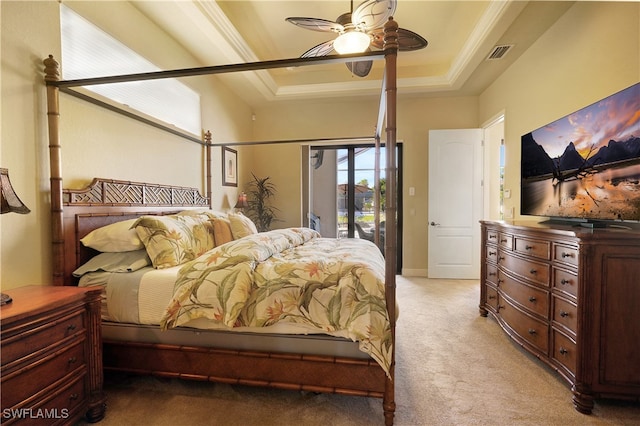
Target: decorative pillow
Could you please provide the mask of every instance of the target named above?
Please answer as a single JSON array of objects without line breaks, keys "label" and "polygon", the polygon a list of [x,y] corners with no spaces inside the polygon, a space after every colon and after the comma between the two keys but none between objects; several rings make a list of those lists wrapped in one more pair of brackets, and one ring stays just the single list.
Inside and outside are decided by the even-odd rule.
[{"label": "decorative pillow", "polygon": [[182,264],[198,257],[207,251],[215,247],[215,243],[213,227],[209,217],[205,215],[171,215],[167,216],[144,216],[138,219],[132,226],[143,243],[154,267],[158,269],[163,269]]},{"label": "decorative pillow", "polygon": [[125,252],[107,252],[99,254],[88,261],[73,272],[74,276],[79,277],[89,272],[101,271],[110,272],[132,272],[152,264],[145,249]]},{"label": "decorative pillow", "polygon": [[231,228],[234,239],[238,239],[246,236],[258,233],[257,229],[255,225],[251,219],[239,213],[230,213],[228,216],[231,224]]},{"label": "decorative pillow", "polygon": [[226,243],[234,240],[230,221],[229,219],[219,218],[212,219],[216,246],[219,246]]},{"label": "decorative pillow", "polygon": [[137,234],[131,227],[137,219],[132,219],[118,222],[96,229],[81,239],[84,246],[89,247],[102,252],[124,252],[144,249],[144,246]]}]

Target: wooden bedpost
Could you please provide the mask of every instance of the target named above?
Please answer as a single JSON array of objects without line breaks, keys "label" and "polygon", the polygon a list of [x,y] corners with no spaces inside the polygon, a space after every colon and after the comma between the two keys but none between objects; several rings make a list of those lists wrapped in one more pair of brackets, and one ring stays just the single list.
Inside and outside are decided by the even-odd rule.
[{"label": "wooden bedpost", "polygon": [[212,186],[211,163],[212,137],[211,131],[206,131],[204,135],[204,139],[205,159],[206,165],[205,163],[206,180],[205,184],[206,186],[205,191],[205,195],[209,201],[209,209],[213,208],[212,207]]},{"label": "wooden bedpost", "polygon": [[[64,286],[64,236],[62,182],[62,167],[59,122],[59,87],[47,84],[46,89],[49,144],[50,170],[51,225],[53,252],[53,285]],[[44,79],[46,83],[60,80],[59,64],[50,54],[43,62],[45,66],[44,71],[45,75]]]},{"label": "wooden bedpost", "polygon": [[396,269],[397,265],[396,254],[397,238],[396,234],[397,206],[396,125],[396,108],[397,88],[396,81],[397,77],[396,70],[398,47],[398,25],[391,16],[384,26],[385,83],[386,105],[386,174],[385,241],[385,279],[387,308],[389,313],[393,345],[393,350],[391,358],[390,377],[387,381],[383,401],[383,406],[385,418],[385,424],[389,426],[393,424],[395,409],[394,382],[395,355],[396,291]]}]

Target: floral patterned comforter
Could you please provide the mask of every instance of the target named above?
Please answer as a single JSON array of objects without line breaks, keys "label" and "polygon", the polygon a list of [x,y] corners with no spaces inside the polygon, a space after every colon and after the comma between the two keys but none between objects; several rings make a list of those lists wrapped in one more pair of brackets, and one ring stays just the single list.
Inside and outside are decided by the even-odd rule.
[{"label": "floral patterned comforter", "polygon": [[360,239],[339,239],[321,238],[317,232],[306,228],[289,228],[251,235],[222,245],[185,264],[178,275],[173,296],[161,323],[163,329],[179,326],[197,318],[208,318],[232,328],[242,326],[261,327],[283,322],[302,324],[313,327],[321,333],[347,337],[359,343],[359,348],[377,361],[388,374],[392,348],[390,327],[385,298],[384,275],[384,260],[378,248],[371,242]]}]

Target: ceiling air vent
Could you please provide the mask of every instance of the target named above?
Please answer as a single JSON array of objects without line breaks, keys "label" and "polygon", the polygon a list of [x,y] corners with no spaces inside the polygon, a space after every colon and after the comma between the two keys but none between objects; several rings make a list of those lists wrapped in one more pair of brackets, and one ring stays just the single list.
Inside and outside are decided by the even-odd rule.
[{"label": "ceiling air vent", "polygon": [[495,60],[502,59],[507,53],[514,45],[512,44],[509,44],[505,45],[499,45],[495,46],[488,56],[486,60]]}]

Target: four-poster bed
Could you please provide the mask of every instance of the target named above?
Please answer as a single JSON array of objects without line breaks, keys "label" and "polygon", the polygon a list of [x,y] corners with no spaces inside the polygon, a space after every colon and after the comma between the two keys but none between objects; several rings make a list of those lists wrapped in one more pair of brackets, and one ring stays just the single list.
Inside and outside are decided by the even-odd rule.
[{"label": "four-poster bed", "polygon": [[[235,341],[235,332],[179,328],[162,331],[158,327],[102,322],[104,369],[188,379],[383,398],[385,424],[392,424],[395,410],[394,391],[394,353],[396,310],[395,287],[396,255],[396,236],[395,221],[387,220],[384,267],[382,273],[384,302],[389,323],[391,348],[387,371],[370,356],[357,350],[348,339],[317,334],[301,336],[284,336],[252,334],[240,343]],[[332,62],[348,62],[360,57],[375,58],[385,57],[385,75],[375,140],[378,151],[384,121],[386,128],[387,159],[386,164],[386,218],[396,218],[396,94],[397,24],[392,18],[385,24],[384,52],[354,55],[265,62],[69,81],[60,81],[57,64],[51,56],[44,61],[48,108],[54,285],[77,285],[78,281],[71,273],[99,253],[79,241],[92,231],[114,223],[151,216],[175,215],[178,211],[210,209],[211,191],[210,155],[214,145],[208,132],[203,143],[206,157],[206,197],[202,197],[198,190],[191,188],[103,179],[95,179],[90,186],[82,190],[64,190],[62,182],[62,156],[59,131],[59,90],[78,96],[70,88],[85,85],[254,70],[296,65],[301,66]],[[104,402],[100,391],[92,397],[93,410]],[[286,339],[299,342],[282,349]]]}]

